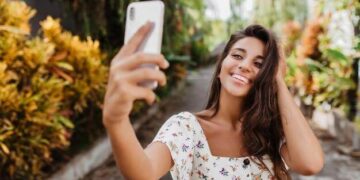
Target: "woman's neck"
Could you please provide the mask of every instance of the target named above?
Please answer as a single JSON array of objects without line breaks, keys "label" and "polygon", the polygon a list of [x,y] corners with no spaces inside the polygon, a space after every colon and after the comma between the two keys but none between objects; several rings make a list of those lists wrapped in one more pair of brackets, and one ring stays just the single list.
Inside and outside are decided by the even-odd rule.
[{"label": "woman's neck", "polygon": [[242,97],[235,97],[229,94],[225,89],[221,89],[219,103],[219,109],[217,114],[215,115],[214,120],[225,125],[229,125],[229,127],[235,128],[239,127],[240,120],[243,112],[242,113],[242,109],[244,102],[244,98]]}]

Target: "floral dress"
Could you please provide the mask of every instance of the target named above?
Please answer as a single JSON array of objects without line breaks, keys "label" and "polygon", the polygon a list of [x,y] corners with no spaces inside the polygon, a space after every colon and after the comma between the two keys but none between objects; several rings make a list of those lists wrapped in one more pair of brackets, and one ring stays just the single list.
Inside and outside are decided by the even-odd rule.
[{"label": "floral dress", "polygon": [[274,179],[273,172],[273,164],[268,155],[264,155],[262,159],[265,165],[261,165],[256,158],[250,159],[249,156],[235,158],[231,157],[225,157],[213,156],[210,151],[206,137],[196,117],[191,112],[181,112],[181,113],[174,115],[167,120],[160,129],[153,141],[164,143],[169,148],[174,164],[174,166],[170,169],[171,175],[174,180],[205,179],[225,180],[227,179],[231,180]]}]

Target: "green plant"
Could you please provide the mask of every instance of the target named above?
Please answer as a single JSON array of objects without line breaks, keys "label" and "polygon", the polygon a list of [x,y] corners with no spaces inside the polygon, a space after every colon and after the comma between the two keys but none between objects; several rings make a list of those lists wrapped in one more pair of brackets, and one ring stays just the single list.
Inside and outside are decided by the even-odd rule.
[{"label": "green plant", "polygon": [[[334,44],[331,33],[328,29],[332,13],[327,12],[325,6],[340,7],[346,7],[346,9],[352,9],[357,4],[349,0],[331,4],[332,3],[327,4],[323,1],[319,2],[320,8],[317,9],[316,17],[309,21],[302,35],[301,44],[294,51],[289,59],[289,64],[292,64],[291,73],[288,77],[288,81],[292,83],[297,92],[305,104],[313,107],[317,107],[327,104],[334,108],[339,108],[348,114],[350,110],[348,93],[356,88],[356,84],[352,79],[354,71],[353,68],[354,58],[354,54],[345,53],[344,50]],[[335,9],[335,11],[341,11],[344,9]],[[353,45],[356,49],[356,44]]]},{"label": "green plant", "polygon": [[241,16],[242,10],[241,8],[243,3],[244,3],[244,0],[232,0],[234,1],[230,1],[230,9],[231,15],[229,19],[227,20],[227,24],[226,26],[227,30],[226,35],[228,36],[235,32],[240,30],[245,26],[246,22],[246,20]]},{"label": "green plant", "polygon": [[270,0],[266,1],[258,0],[254,0],[254,8],[255,12],[252,17],[251,21],[261,24],[272,29],[279,30],[277,26],[289,21],[294,21],[298,22],[302,24],[306,21],[307,15],[307,5],[306,1],[290,0]]},{"label": "green plant", "polygon": [[59,20],[55,20],[49,17],[41,23],[42,34],[33,38],[29,37],[30,28],[29,19],[36,13],[22,1],[14,1],[0,0],[0,55],[0,166],[2,178],[29,179],[39,178],[43,175],[42,168],[52,162],[52,151],[56,149],[61,150],[68,148],[74,124],[73,115],[82,112],[87,106],[88,102],[101,103],[107,77],[107,68],[101,63],[103,58],[99,48],[99,43],[88,38],[84,41],[62,30],[59,24]]},{"label": "green plant", "polygon": [[[206,19],[204,15],[205,7],[204,2],[200,0],[189,1],[185,0],[169,1],[171,0],[164,0],[165,8],[163,47],[163,53],[171,62],[176,64],[180,63],[184,65],[193,64],[193,65],[202,64],[206,60],[210,45],[206,39],[209,34],[211,33],[210,24]],[[136,0],[120,0],[98,1],[93,1],[90,3],[84,0],[78,0],[72,1],[66,0],[62,0],[74,13],[76,18],[83,30],[81,35],[91,35],[91,36],[99,39],[102,45],[102,48],[109,52],[110,55],[117,51],[123,43],[127,5]]]}]

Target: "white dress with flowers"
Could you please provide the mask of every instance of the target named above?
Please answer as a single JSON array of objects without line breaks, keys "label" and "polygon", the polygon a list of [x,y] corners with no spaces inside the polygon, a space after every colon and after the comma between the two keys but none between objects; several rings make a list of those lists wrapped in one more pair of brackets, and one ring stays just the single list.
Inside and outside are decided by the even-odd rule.
[{"label": "white dress with flowers", "polygon": [[213,156],[210,151],[206,137],[196,117],[191,112],[182,112],[169,118],[160,129],[153,141],[154,142],[161,142],[167,145],[171,153],[174,164],[170,171],[173,179],[176,180],[203,179],[228,180],[261,179],[275,179],[273,176],[273,164],[267,155],[263,156],[263,160],[265,166],[260,164],[256,158],[250,159],[249,156],[236,158]]}]

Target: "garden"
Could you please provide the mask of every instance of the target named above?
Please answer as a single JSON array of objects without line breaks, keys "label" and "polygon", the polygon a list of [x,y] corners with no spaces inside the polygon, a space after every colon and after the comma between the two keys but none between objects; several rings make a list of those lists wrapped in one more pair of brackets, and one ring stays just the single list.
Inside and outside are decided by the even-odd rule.
[{"label": "garden", "polygon": [[[126,8],[133,0],[107,0],[103,1],[93,0],[46,0],[49,7],[40,6],[35,1],[7,0],[0,0],[0,179],[45,179],[55,173],[78,154],[90,148],[95,141],[106,134],[102,122],[102,106],[108,78],[110,61],[124,43],[124,35]],[[288,68],[286,78],[287,84],[305,115],[311,120],[315,111],[328,112],[335,110],[360,134],[360,65],[360,2],[353,0],[325,1],[275,0],[259,1],[238,0],[228,1],[227,18],[219,18],[219,2],[207,0],[163,0],[165,6],[164,29],[162,47],[162,52],[171,65],[166,71],[167,85],[155,90],[158,102],[167,99],[187,77],[189,73],[205,67],[212,67],[216,61],[215,49],[220,48],[222,43],[226,42],[231,33],[255,23],[266,26],[276,33],[284,48]],[[151,107],[142,101],[136,101],[131,115],[132,119],[137,119]],[[56,8],[61,6],[60,15],[49,15],[38,21],[31,20],[47,8]],[[360,142],[357,146],[353,144],[353,152],[360,152]],[[73,25],[67,29],[69,22]]]}]

